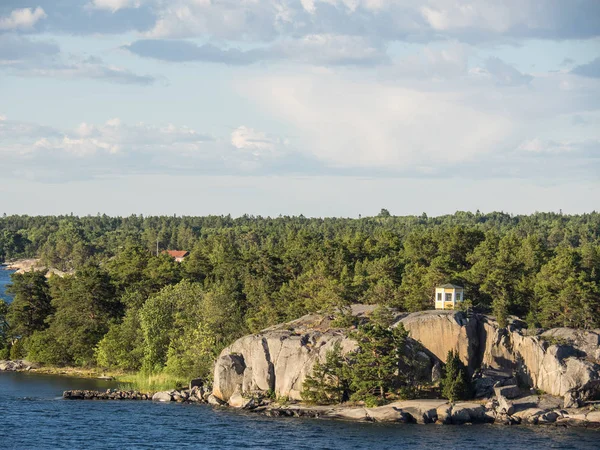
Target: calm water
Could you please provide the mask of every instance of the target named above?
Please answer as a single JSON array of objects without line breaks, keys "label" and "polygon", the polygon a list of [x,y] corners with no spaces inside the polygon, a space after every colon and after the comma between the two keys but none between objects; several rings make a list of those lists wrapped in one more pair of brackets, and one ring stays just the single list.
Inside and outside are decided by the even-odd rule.
[{"label": "calm water", "polygon": [[15,272],[14,271],[4,270],[4,266],[0,266],[0,299],[3,299],[9,302],[11,301],[11,299],[5,292],[5,288],[7,284],[10,284],[10,275]]},{"label": "calm water", "polygon": [[208,449],[362,449],[406,448],[411,449],[545,449],[549,448],[572,449],[600,449],[600,431],[537,427],[463,426],[362,424],[312,419],[268,418],[232,410],[216,409],[203,405],[164,404],[148,402],[90,401],[67,401],[60,398],[62,391],[71,388],[105,389],[114,386],[109,382],[20,373],[0,373],[0,448],[7,449],[59,448],[90,449],[158,448],[165,449],[193,448]]}]

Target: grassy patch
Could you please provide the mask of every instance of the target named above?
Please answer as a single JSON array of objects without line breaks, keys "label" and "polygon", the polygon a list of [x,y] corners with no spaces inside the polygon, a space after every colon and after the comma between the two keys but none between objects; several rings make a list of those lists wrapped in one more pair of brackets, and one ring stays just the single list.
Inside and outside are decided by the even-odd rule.
[{"label": "grassy patch", "polygon": [[185,379],[161,372],[162,373],[148,374],[139,373],[119,376],[117,379],[120,383],[119,388],[125,390],[136,390],[142,392],[154,392],[174,389],[178,389],[188,386],[189,380]]}]

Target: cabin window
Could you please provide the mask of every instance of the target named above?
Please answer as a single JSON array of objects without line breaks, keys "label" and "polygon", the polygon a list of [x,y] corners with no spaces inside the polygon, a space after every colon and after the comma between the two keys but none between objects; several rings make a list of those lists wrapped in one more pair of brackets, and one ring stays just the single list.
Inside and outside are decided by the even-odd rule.
[{"label": "cabin window", "polygon": [[437,301],[442,301],[442,293],[437,293]]},{"label": "cabin window", "polygon": [[446,293],[446,302],[452,302],[452,293]]}]

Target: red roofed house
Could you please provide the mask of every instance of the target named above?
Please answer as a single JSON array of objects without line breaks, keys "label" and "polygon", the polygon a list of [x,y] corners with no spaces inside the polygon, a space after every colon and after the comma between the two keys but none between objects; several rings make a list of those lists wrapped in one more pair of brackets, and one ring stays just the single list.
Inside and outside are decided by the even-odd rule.
[{"label": "red roofed house", "polygon": [[163,253],[167,253],[170,256],[175,259],[176,262],[182,262],[184,258],[188,256],[189,252],[188,251],[176,250],[165,250],[167,251],[163,251]]}]

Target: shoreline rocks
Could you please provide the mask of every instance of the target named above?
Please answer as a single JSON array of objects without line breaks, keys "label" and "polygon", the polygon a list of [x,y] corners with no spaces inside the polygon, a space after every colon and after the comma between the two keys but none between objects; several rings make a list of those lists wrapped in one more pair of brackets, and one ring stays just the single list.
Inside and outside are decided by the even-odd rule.
[{"label": "shoreline rocks", "polygon": [[385,423],[456,425],[474,424],[522,425],[541,425],[600,429],[600,407],[591,406],[584,408],[567,410],[560,408],[558,399],[546,397],[527,397],[510,402],[508,409],[503,402],[503,398],[496,399],[485,404],[469,402],[451,403],[443,399],[398,401],[382,406],[370,408],[356,405],[310,405],[299,403],[281,404],[264,397],[246,397],[236,392],[227,404],[208,392],[204,392],[196,386],[190,390],[177,390],[163,391],[152,394],[133,391],[108,390],[104,391],[80,390],[71,390],[63,392],[63,398],[70,400],[131,400],[206,404],[217,407],[230,407],[270,417],[293,417]]},{"label": "shoreline rocks", "polygon": [[480,424],[513,425],[540,425],[574,427],[582,427],[594,429],[600,429],[600,410],[577,411],[549,410],[538,408],[528,408],[511,415],[498,410],[498,406],[491,406],[468,402],[450,403],[444,400],[412,400],[395,402],[383,406],[371,408],[356,406],[314,406],[301,404],[281,405],[275,403],[249,409],[250,411],[270,417],[295,417],[344,420],[366,422],[428,424],[451,425]]},{"label": "shoreline rocks", "polygon": [[210,393],[204,391],[201,387],[195,386],[189,389],[162,391],[151,393],[143,393],[134,390],[128,391],[123,390],[109,389],[105,391],[83,390],[70,390],[64,391],[62,397],[69,400],[149,400],[157,402],[176,402],[199,403],[207,403]]},{"label": "shoreline rocks", "polygon": [[30,362],[26,360],[0,360],[0,372],[4,371],[9,372],[28,371],[39,367],[39,365],[35,363]]},{"label": "shoreline rocks", "polygon": [[68,390],[63,392],[62,399],[75,400],[152,400],[152,394],[141,393],[137,391],[133,391],[111,390],[109,389],[105,391],[83,390]]},{"label": "shoreline rocks", "polygon": [[46,277],[50,277],[52,275],[56,275],[60,277],[64,277],[66,275],[70,275],[74,273],[73,271],[65,272],[53,267],[48,267],[42,263],[40,259],[36,258],[31,258],[29,259],[25,259],[10,261],[5,262],[4,264],[0,265],[0,269],[7,270],[14,270],[18,274],[22,274],[29,271],[33,270],[42,271],[47,271]]}]

